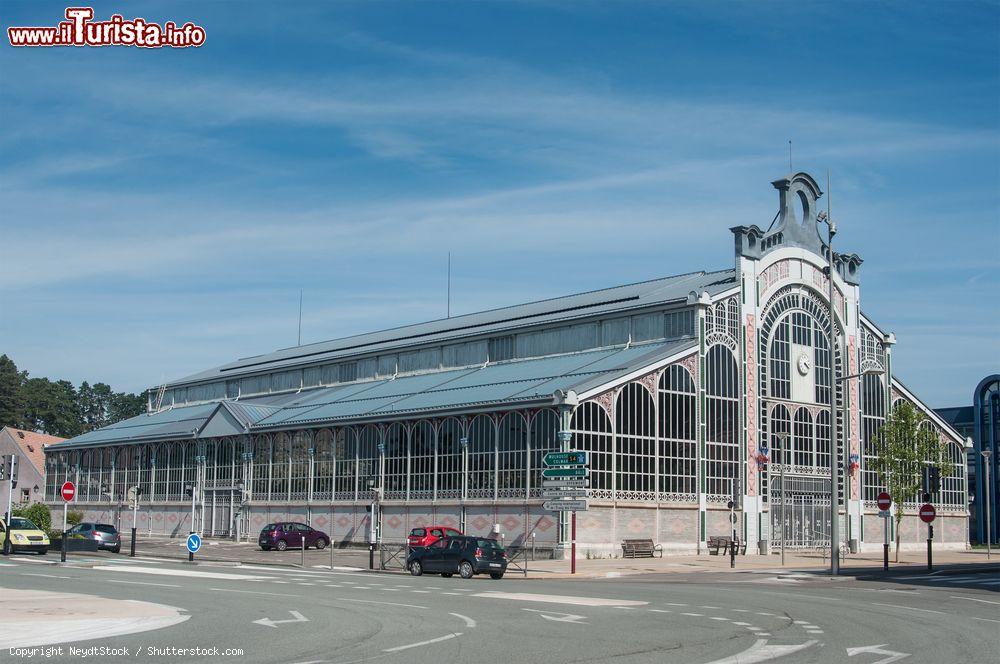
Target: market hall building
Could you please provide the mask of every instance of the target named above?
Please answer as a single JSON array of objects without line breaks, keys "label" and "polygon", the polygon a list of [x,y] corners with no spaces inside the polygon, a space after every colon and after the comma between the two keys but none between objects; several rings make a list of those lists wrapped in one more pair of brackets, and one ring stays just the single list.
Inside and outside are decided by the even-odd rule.
[{"label": "market hall building", "polygon": [[[799,173],[774,181],[780,205],[771,227],[736,226],[734,265],[723,270],[686,274],[297,347],[231,362],[150,391],[148,413],[46,448],[46,497],[55,503],[61,482],[74,480],[86,519],[132,525],[126,498],[129,487],[140,486],[139,532],[254,538],[264,524],[278,520],[306,521],[342,542],[367,542],[373,513],[380,540],[401,542],[412,527],[444,523],[481,536],[498,531],[509,546],[530,542],[557,550],[569,539],[564,516],[543,509],[541,474],[545,452],[563,449],[587,450],[590,470],[589,511],[578,513],[578,543],[582,553],[613,554],[623,538],[651,538],[669,552],[704,552],[709,537],[730,534],[728,500],[739,493],[738,534],[754,551],[790,547],[830,545],[830,426],[836,427],[840,536],[865,548],[881,547],[884,523],[874,503],[882,488],[870,466],[873,436],[896,401],[911,401],[946,444],[952,473],[941,480],[935,536],[937,546],[964,548],[968,540],[965,441],[892,374],[893,338],[861,311],[860,257],[835,253],[834,288],[835,335],[831,366],[826,246],[817,203],[823,192],[811,176]],[[901,535],[904,545],[922,545],[927,529],[915,515],[917,495],[905,500]],[[198,485],[193,526],[187,485]],[[836,422],[830,420],[830,399],[834,399]],[[783,470],[785,491],[776,489]]]}]

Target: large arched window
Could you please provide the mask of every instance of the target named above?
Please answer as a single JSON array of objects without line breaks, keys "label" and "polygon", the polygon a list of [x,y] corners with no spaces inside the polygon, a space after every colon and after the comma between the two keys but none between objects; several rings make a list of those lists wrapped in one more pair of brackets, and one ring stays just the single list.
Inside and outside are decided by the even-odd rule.
[{"label": "large arched window", "polygon": [[313,492],[313,500],[332,498],[335,461],[333,435],[329,429],[322,429],[315,434],[314,447],[315,451],[315,464]]},{"label": "large arched window", "polygon": [[574,448],[587,452],[590,472],[590,483],[591,495],[596,498],[612,498],[613,440],[611,421],[606,412],[600,405],[594,402],[585,402],[577,407],[572,416],[571,425]]},{"label": "large arched window", "polygon": [[523,496],[525,486],[527,455],[527,437],[528,427],[524,416],[518,412],[511,412],[504,415],[499,423],[498,438],[498,496],[503,497],[518,497]]},{"label": "large arched window", "polygon": [[115,452],[115,458],[114,483],[113,494],[116,500],[124,500],[128,486],[128,474],[131,463],[131,448],[127,447],[118,447]]},{"label": "large arched window", "polygon": [[435,454],[435,434],[433,424],[426,420],[421,420],[412,426],[410,434],[410,498],[415,499],[433,499]]},{"label": "large arched window", "polygon": [[340,500],[355,500],[357,488],[357,431],[355,427],[343,427],[336,430],[334,439],[335,473],[335,499]]},{"label": "large arched window", "polygon": [[496,440],[494,420],[486,415],[479,415],[474,418],[470,424],[468,458],[468,497],[473,498],[494,498],[494,493]]},{"label": "large arched window", "polygon": [[396,422],[388,426],[385,435],[385,474],[384,483],[385,497],[389,499],[405,499],[407,495],[407,480],[408,444],[407,428],[401,423]]},{"label": "large arched window", "polygon": [[616,479],[618,496],[627,500],[644,500],[655,499],[656,472],[655,463],[655,408],[653,400],[648,391],[641,383],[633,382],[625,386],[620,393],[616,405],[617,443],[617,470]]},{"label": "large arched window", "polygon": [[461,421],[456,418],[447,418],[442,422],[438,431],[437,451],[438,449],[437,492],[437,498],[461,498],[462,484],[462,457],[461,440],[465,435],[465,430]]},{"label": "large arched window", "polygon": [[308,431],[297,431],[292,436],[290,450],[290,467],[289,471],[290,485],[290,499],[295,500],[305,500],[308,496],[308,490],[310,469],[309,450],[312,444],[312,434]]},{"label": "large arched window", "polygon": [[872,467],[874,461],[877,456],[877,437],[881,428],[884,423],[886,414],[886,396],[882,375],[866,375],[861,377],[861,397],[860,402],[862,442],[864,459],[863,482],[863,494],[866,501],[875,501],[879,493],[885,489]]},{"label": "large arched window", "polygon": [[540,495],[544,455],[548,452],[559,450],[561,445],[558,440],[559,418],[555,410],[545,409],[535,413],[531,420],[529,444],[531,452],[529,461],[530,469],[530,477],[529,482],[533,495]]},{"label": "large arched window", "polygon": [[809,410],[801,406],[796,412],[794,417],[793,438],[792,448],[794,452],[793,465],[801,467],[815,467],[815,449],[813,419]]},{"label": "large arched window", "polygon": [[695,384],[689,372],[681,365],[670,365],[661,377],[658,388],[660,425],[659,430],[659,467],[661,500],[688,500],[697,498],[696,469],[697,458],[696,441],[697,416],[696,409],[696,391]]},{"label": "large arched window", "polygon": [[953,508],[965,508],[965,474],[966,470],[965,461],[966,456],[964,451],[958,444],[950,443],[946,445],[944,462],[951,472],[941,478],[941,504]]},{"label": "large arched window", "polygon": [[252,465],[252,492],[254,500],[263,501],[269,499],[269,485],[271,452],[270,439],[269,435],[259,435],[254,440],[254,445]]},{"label": "large arched window", "polygon": [[291,447],[291,437],[286,433],[279,433],[274,436],[272,444],[272,463],[270,499],[274,501],[286,501],[289,497],[289,463]]},{"label": "large arched window", "polygon": [[358,498],[362,500],[373,500],[375,496],[374,488],[379,484],[379,456],[378,445],[381,439],[381,430],[376,424],[364,425],[360,432],[358,448],[358,477],[359,483]]},{"label": "large arched window", "polygon": [[739,407],[739,388],[740,382],[738,366],[732,352],[725,345],[717,344],[709,349],[706,358],[706,494],[713,496],[731,496],[739,468],[739,446],[738,433],[740,428]]},{"label": "large arched window", "polygon": [[235,452],[235,441],[230,438],[226,438],[218,442],[216,465],[216,481],[219,486],[226,487],[230,487],[234,485],[235,471],[234,466],[236,457]]}]

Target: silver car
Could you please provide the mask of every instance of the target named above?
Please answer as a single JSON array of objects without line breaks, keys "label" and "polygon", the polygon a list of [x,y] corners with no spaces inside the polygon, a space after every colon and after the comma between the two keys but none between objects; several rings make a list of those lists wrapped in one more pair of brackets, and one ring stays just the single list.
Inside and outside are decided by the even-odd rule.
[{"label": "silver car", "polygon": [[67,536],[72,538],[92,540],[96,542],[98,549],[102,549],[109,550],[115,553],[119,553],[121,549],[121,537],[114,525],[88,522],[81,522],[67,532]]}]

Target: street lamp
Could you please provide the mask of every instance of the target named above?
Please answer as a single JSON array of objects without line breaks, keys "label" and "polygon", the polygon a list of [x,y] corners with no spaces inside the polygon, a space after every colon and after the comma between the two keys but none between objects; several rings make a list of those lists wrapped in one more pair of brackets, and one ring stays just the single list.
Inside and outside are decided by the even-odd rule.
[{"label": "street lamp", "polygon": [[[839,575],[839,520],[838,451],[836,435],[837,426],[836,413],[836,384],[831,379],[830,408],[830,426],[829,431],[830,453],[831,537],[830,545],[831,575]],[[832,243],[837,230],[836,225],[830,217],[828,197],[828,211],[819,213],[817,220],[827,225],[828,232],[827,245],[828,260],[827,273],[828,278],[829,342],[829,364],[831,376],[835,376],[836,369],[834,361],[835,331],[834,282],[834,254]],[[827,185],[829,191],[829,181]]]},{"label": "street lamp", "polygon": [[990,505],[991,501],[990,468],[989,466],[991,454],[991,450],[983,450],[981,454],[984,460],[984,473],[985,499],[984,503],[985,511],[986,540],[987,558],[990,559],[991,555],[991,540]]}]

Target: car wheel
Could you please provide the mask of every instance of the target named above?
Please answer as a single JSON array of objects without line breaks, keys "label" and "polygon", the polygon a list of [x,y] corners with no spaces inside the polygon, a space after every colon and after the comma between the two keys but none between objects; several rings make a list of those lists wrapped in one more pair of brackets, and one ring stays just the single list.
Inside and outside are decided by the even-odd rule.
[{"label": "car wheel", "polygon": [[497,580],[502,579],[505,573],[501,572],[491,572],[490,575],[492,579]]},{"label": "car wheel", "polygon": [[284,540],[278,540],[276,548],[280,551],[285,551],[288,547],[288,543]]},{"label": "car wheel", "polygon": [[327,541],[323,538],[318,538],[315,543],[315,547],[317,550],[321,550],[325,548],[327,545]]},{"label": "car wheel", "polygon": [[421,576],[423,573],[422,564],[418,561],[413,561],[410,565],[410,571],[411,575],[416,576]]},{"label": "car wheel", "polygon": [[49,549],[41,549],[38,551],[39,555],[46,555],[48,550]]},{"label": "car wheel", "polygon": [[121,547],[119,546],[112,549],[111,550],[112,552],[116,554],[120,553],[121,549]]},{"label": "car wheel", "polygon": [[463,561],[459,567],[459,572],[460,576],[464,579],[471,579],[474,575],[474,570],[472,564],[467,561]]},{"label": "car wheel", "polygon": [[260,547],[262,551],[269,551],[271,547],[262,545]]},{"label": "car wheel", "polygon": [[446,578],[450,578],[454,576],[454,574],[452,573],[442,573],[442,577]]}]

